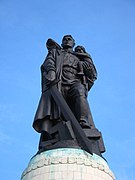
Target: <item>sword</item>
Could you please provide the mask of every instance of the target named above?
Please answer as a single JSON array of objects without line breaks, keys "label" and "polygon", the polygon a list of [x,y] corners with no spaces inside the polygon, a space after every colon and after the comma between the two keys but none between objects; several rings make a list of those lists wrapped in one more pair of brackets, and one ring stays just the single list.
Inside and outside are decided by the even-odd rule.
[{"label": "sword", "polygon": [[89,140],[85,134],[83,130],[75,117],[73,113],[66,102],[64,98],[57,88],[54,85],[49,88],[49,89],[53,98],[56,103],[60,108],[63,115],[67,122],[69,119],[71,123],[74,131],[76,135],[76,137],[81,147],[81,148],[85,150],[91,154],[93,154],[92,152],[92,148],[91,144]]}]

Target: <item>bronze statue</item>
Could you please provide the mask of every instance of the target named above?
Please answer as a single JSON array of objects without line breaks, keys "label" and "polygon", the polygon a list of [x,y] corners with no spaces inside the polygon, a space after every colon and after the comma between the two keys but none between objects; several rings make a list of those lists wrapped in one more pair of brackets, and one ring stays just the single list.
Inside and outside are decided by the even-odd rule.
[{"label": "bronze statue", "polygon": [[[34,129],[41,134],[39,146],[39,150],[44,150],[52,148],[61,147],[73,147],[80,146],[78,142],[79,136],[80,135],[76,135],[75,130],[76,126],[78,127],[77,131],[81,131],[88,141],[86,141],[87,146],[92,146],[93,142],[98,145],[92,147],[91,150],[86,150],[92,153],[96,153],[100,155],[105,151],[102,139],[101,134],[95,127],[92,117],[87,99],[88,92],[91,88],[97,78],[97,72],[92,60],[91,56],[88,54],[83,46],[77,46],[74,51],[73,48],[75,45],[75,41],[71,35],[65,35],[62,40],[61,46],[51,39],[48,39],[46,45],[48,52],[47,56],[44,62],[41,66],[42,84],[42,93],[38,108],[35,117],[33,124]],[[63,100],[59,103],[60,95],[60,93],[66,102],[65,107],[67,107],[66,104],[68,105],[71,111],[67,117],[66,114],[66,109],[62,110],[64,103]],[[76,121],[74,125],[70,122],[74,117],[72,117],[71,120],[68,119],[72,113],[75,116]],[[59,91],[53,97],[51,87],[58,88],[53,91]],[[58,101],[55,100],[55,96],[59,96]],[[62,132],[61,128],[65,128],[66,129]],[[62,101],[63,104],[59,105]]]}]

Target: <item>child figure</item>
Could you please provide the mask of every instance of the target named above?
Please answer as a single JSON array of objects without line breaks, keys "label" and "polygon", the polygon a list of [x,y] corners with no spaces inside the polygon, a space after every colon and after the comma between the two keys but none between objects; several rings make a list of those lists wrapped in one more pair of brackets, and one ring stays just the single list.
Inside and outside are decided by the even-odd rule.
[{"label": "child figure", "polygon": [[89,54],[88,56],[88,54],[83,46],[78,45],[75,49],[75,52],[77,56],[78,56],[80,60],[78,64],[79,69],[80,73],[79,71],[78,75],[84,75],[82,63],[81,61],[85,61],[83,60],[88,61],[90,61],[91,58]]},{"label": "child figure", "polygon": [[79,47],[78,45],[75,49],[75,52],[76,56],[81,60],[78,63],[79,72],[78,75],[81,75],[83,77],[83,81],[85,80],[84,75],[85,74],[89,77],[88,80],[89,78],[88,82],[89,80],[90,84],[89,86],[91,87],[96,79],[97,79],[97,72],[92,60],[91,56],[87,53],[84,47],[79,45]]}]

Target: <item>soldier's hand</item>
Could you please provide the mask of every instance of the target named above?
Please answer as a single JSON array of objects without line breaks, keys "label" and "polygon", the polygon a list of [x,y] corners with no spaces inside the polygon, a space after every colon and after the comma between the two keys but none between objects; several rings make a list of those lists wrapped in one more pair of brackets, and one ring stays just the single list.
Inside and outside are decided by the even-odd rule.
[{"label": "soldier's hand", "polygon": [[55,71],[51,71],[51,69],[46,75],[46,77],[45,78],[49,81],[54,81],[56,76],[56,75]]},{"label": "soldier's hand", "polygon": [[83,67],[86,71],[90,71],[91,69],[91,65],[89,63],[85,62],[84,61],[82,65]]}]

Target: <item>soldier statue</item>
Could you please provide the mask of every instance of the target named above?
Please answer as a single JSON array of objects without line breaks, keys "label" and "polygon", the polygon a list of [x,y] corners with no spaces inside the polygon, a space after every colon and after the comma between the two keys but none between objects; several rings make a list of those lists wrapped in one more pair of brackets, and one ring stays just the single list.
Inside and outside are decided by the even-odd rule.
[{"label": "soldier statue", "polygon": [[[45,60],[41,66],[42,86],[42,93],[38,108],[35,117],[33,124],[34,129],[41,134],[39,146],[39,150],[47,147],[48,143],[50,142],[49,146],[51,147],[56,142],[61,141],[61,138],[56,135],[58,133],[52,133],[51,129],[55,127],[62,122],[66,122],[65,116],[64,116],[59,105],[52,96],[50,89],[52,86],[56,87],[59,92],[63,97],[77,121],[82,130],[87,132],[95,129],[99,132],[95,127],[90,110],[87,98],[89,90],[90,90],[94,83],[97,78],[97,72],[94,64],[90,55],[88,54],[83,46],[77,46],[73,49],[75,45],[75,41],[71,35],[65,35],[62,40],[61,46],[52,39],[47,39],[46,46],[48,50],[48,53]],[[104,152],[104,148],[101,148],[100,149],[100,145],[103,146],[100,140],[99,146],[99,152]],[[98,133],[98,140],[101,139],[101,132],[100,135]],[[58,128],[59,133],[62,128]],[[95,138],[95,132],[92,139]],[[59,141],[52,141],[56,139]]]}]

